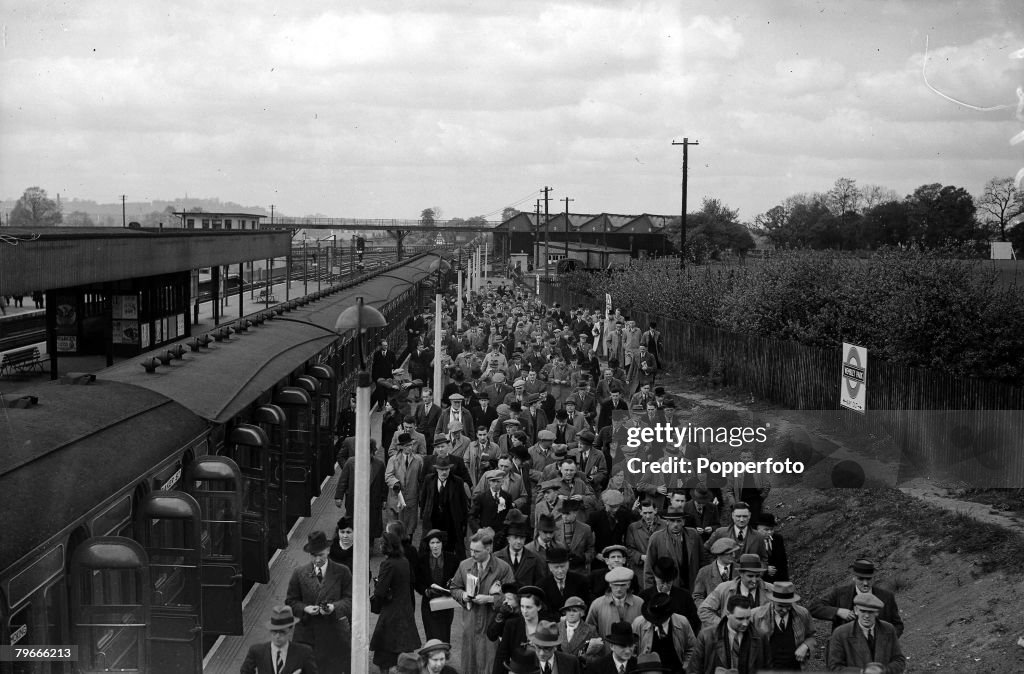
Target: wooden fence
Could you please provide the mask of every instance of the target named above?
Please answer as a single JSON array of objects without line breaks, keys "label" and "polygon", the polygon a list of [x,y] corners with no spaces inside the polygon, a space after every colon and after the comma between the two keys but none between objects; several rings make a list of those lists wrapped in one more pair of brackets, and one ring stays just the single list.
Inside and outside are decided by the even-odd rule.
[{"label": "wooden fence", "polygon": [[[681,367],[686,373],[702,375],[714,382],[794,410],[831,410],[844,427],[887,436],[901,452],[900,479],[923,475],[980,487],[1024,487],[1024,388],[891,363],[869,356],[867,372],[867,415],[839,408],[841,348],[816,348],[794,342],[736,333],[705,325],[664,318],[629,308],[625,313],[642,328],[655,320],[663,336],[663,360]],[[584,306],[603,311],[603,299],[572,293],[556,283],[541,282],[541,295],[547,305],[557,301],[564,307]]]}]

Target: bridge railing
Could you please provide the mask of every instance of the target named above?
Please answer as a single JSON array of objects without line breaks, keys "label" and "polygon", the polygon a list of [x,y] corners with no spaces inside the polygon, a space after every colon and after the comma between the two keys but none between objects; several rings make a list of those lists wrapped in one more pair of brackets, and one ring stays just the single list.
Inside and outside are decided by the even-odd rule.
[{"label": "bridge railing", "polygon": [[[441,229],[451,226],[473,226],[481,221],[468,222],[464,220],[436,220],[432,226],[424,226],[420,220],[404,219],[330,218],[304,217],[275,217],[273,223],[264,221],[263,225],[277,227],[299,227],[308,226],[331,227],[339,229],[350,227],[386,227],[398,229],[407,229],[411,228],[428,230],[432,228]],[[491,227],[497,227],[502,221],[484,221],[484,225]]]}]

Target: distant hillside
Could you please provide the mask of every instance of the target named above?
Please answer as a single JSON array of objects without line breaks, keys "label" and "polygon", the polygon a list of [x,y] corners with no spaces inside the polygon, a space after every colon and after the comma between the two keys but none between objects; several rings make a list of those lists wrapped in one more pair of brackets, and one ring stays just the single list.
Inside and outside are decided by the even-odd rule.
[{"label": "distant hillside", "polygon": [[[184,197],[171,200],[156,200],[148,202],[125,202],[124,207],[124,216],[129,221],[139,221],[146,225],[157,224],[162,220],[169,225],[169,220],[161,217],[167,210],[178,211],[198,208],[210,212],[238,212],[269,215],[269,211],[261,206],[247,206],[214,198],[204,198]],[[73,213],[84,213],[92,219],[92,224],[103,226],[120,226],[122,222],[122,206],[121,202],[101,203],[89,200],[59,197],[59,203],[67,224],[86,224],[77,218],[68,223],[68,216]],[[0,205],[4,213],[9,213],[14,207],[19,197],[3,199]],[[50,198],[57,200],[58,196],[51,194]]]}]

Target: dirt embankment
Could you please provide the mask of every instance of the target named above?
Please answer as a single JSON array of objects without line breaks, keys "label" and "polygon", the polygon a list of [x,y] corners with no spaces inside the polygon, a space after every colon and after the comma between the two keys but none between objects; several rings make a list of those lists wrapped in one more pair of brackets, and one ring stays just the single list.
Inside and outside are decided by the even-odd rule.
[{"label": "dirt embankment", "polygon": [[[1024,631],[1024,539],[1017,533],[930,505],[893,489],[861,490],[810,490],[798,488],[773,489],[766,504],[785,524],[778,530],[785,535],[792,576],[805,606],[834,583],[849,581],[851,560],[861,556],[874,559],[881,569],[879,581],[895,592],[906,628],[901,643],[912,672],[1024,672],[1024,649],[1015,643]],[[823,648],[831,628],[827,623],[816,621],[819,647],[812,665],[823,668]]]}]

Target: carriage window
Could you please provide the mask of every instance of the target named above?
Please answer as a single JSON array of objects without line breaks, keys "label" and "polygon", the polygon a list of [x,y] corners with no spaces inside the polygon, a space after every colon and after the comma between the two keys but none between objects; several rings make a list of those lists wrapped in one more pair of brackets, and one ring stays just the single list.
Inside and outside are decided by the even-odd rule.
[{"label": "carriage window", "polygon": [[127,495],[98,516],[93,520],[92,529],[93,534],[98,536],[107,535],[117,535],[118,529],[120,529],[125,521],[129,520],[131,516],[131,497]]}]

